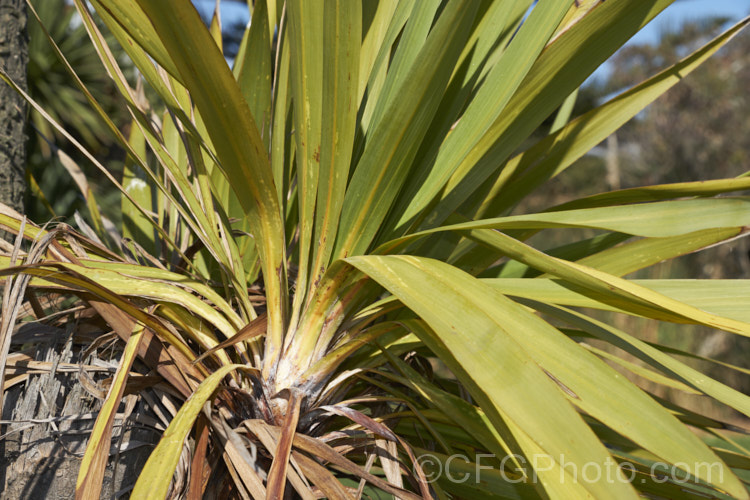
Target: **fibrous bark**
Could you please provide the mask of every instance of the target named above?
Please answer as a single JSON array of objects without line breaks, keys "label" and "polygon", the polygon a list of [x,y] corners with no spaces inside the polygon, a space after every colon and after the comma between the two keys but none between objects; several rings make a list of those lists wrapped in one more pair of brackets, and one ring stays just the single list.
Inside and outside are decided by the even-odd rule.
[{"label": "fibrous bark", "polygon": [[[25,141],[26,104],[22,97],[8,85],[0,80],[0,202],[9,205],[18,211],[23,213],[23,202],[25,190]],[[0,67],[21,88],[26,89],[26,71],[28,60],[28,43],[26,31],[27,14],[24,0],[0,0]]]},{"label": "fibrous bark", "polygon": [[[14,337],[19,340],[32,340],[27,345],[35,345],[33,351],[26,351],[34,360],[48,363],[50,368],[39,373],[30,372],[28,378],[10,387],[5,393],[2,420],[14,422],[0,426],[0,500],[72,499],[75,495],[75,488],[82,457],[102,402],[81,385],[81,374],[69,369],[70,364],[79,364],[103,366],[114,365],[112,361],[105,361],[92,354],[84,360],[80,357],[82,345],[74,339],[72,327],[65,331],[39,324],[29,324],[21,327]],[[110,447],[111,451],[105,472],[100,498],[111,500],[126,498],[158,438],[153,429],[139,421],[147,418],[138,407],[128,410],[128,402],[120,404],[120,417],[115,419]]]}]

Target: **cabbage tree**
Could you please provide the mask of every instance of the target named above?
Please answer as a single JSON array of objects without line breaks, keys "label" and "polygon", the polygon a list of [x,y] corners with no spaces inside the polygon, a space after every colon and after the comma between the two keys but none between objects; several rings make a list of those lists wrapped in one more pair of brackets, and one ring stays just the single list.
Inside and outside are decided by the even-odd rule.
[{"label": "cabbage tree", "polygon": [[[133,125],[120,131],[103,111],[100,120],[128,152],[121,179],[88,157],[122,194],[122,230],[108,228],[91,193],[85,189],[93,227],[33,226],[20,215],[4,209],[0,224],[31,243],[5,248],[0,264],[7,281],[2,329],[5,351],[27,289],[78,297],[88,314],[104,320],[126,345],[79,470],[76,498],[99,498],[115,415],[127,388],[157,394],[170,421],[132,491],[132,499],[225,494],[233,498],[355,498],[380,492],[399,498],[635,498],[646,495],[670,498],[745,498],[750,454],[737,439],[739,429],[654,395],[655,386],[701,395],[750,417],[750,398],[684,362],[697,355],[647,341],[605,319],[622,315],[681,325],[701,325],[743,336],[750,335],[750,281],[629,280],[636,270],[742,236],[750,224],[749,177],[623,189],[585,197],[532,214],[515,208],[706,60],[749,23],[743,20],[680,61],[585,114],[571,119],[571,95],[603,62],[672,1],[470,0],[257,0],[237,58],[229,64],[222,54],[220,15],[207,28],[186,0],[75,0],[82,19],[105,67],[128,105]],[[88,9],[90,4],[140,71],[140,82],[130,86]],[[554,230],[567,234],[566,245],[549,248],[532,236]],[[556,112],[554,130],[535,143],[531,135]],[[146,378],[132,371],[136,361],[151,370]]]}]

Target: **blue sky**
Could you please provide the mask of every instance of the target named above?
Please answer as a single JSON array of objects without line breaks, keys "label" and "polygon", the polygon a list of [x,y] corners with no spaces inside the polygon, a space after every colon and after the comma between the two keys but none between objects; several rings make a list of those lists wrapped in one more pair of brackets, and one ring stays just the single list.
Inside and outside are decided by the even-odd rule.
[{"label": "blue sky", "polygon": [[677,29],[685,22],[709,17],[726,16],[738,20],[750,14],[750,0],[677,0],[666,9],[633,38],[631,42],[644,43],[654,43],[658,40],[660,32],[665,29]]},{"label": "blue sky", "polygon": [[[677,0],[668,7],[637,35],[633,40],[640,43],[654,42],[658,40],[660,31],[666,27],[671,28],[678,28],[686,21],[715,16],[728,16],[738,20],[750,14],[750,0]],[[238,17],[244,22],[248,20],[247,9],[241,2],[222,2],[222,16],[225,23],[229,23]],[[214,0],[196,0],[195,3],[202,12],[210,14],[214,10]]]},{"label": "blue sky", "polygon": [[[736,20],[750,14],[750,0],[677,0],[634,37],[633,41],[640,43],[652,43],[658,41],[660,31],[667,28],[677,29],[684,22],[705,17],[728,16]],[[248,18],[247,9],[242,2],[222,2],[222,16],[225,23],[230,23],[239,17],[242,22],[246,22]],[[209,14],[213,12],[214,0],[196,0],[195,3],[202,12]]]},{"label": "blue sky", "polygon": [[[632,39],[630,43],[656,43],[664,30],[678,30],[683,23],[709,17],[726,16],[736,21],[750,14],[750,0],[676,0]],[[222,2],[222,19],[225,24],[233,24],[236,19],[244,23],[248,21],[248,12],[246,6],[241,2]],[[209,15],[213,12],[214,0],[194,0],[200,11]],[[607,69],[606,64],[591,77],[596,78],[606,75]]]},{"label": "blue sky", "polygon": [[[677,0],[662,12],[628,42],[642,44],[657,43],[663,31],[676,31],[686,22],[694,21],[702,19],[723,16],[728,17],[735,22],[750,14],[750,0]],[[594,72],[584,84],[606,77],[610,70],[606,62]]]}]

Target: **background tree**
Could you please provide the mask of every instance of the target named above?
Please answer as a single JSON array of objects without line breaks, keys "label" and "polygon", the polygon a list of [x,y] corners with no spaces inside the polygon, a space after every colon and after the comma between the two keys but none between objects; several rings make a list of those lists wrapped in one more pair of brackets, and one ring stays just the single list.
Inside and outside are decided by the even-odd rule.
[{"label": "background tree", "polygon": [[[748,103],[747,89],[750,84],[750,36],[743,32],[699,70],[685,79],[682,85],[676,86],[658,100],[638,118],[622,129],[619,134],[622,141],[640,145],[623,154],[632,166],[623,182],[627,185],[641,184],[645,182],[680,182],[704,178],[722,178],[740,175],[747,170],[748,158],[747,147],[750,143],[750,127],[745,110]],[[716,34],[726,23],[726,19],[718,18],[686,24],[679,32],[665,32],[657,45],[635,45],[624,48],[613,60],[613,71],[602,91],[608,93],[635,84],[643,74],[651,74],[664,64],[672,64]],[[727,96],[723,100],[716,96]]]},{"label": "background tree", "polygon": [[[539,210],[580,197],[614,188],[607,178],[608,164],[614,158],[619,166],[617,178],[621,188],[741,176],[747,173],[750,147],[750,121],[747,116],[748,97],[747,90],[750,86],[750,35],[743,31],[702,66],[685,78],[600,145],[578,161],[577,168],[569,169],[536,195],[528,199],[517,211]],[[657,43],[629,44],[612,56],[609,74],[584,86],[579,94],[574,115],[578,115],[623,90],[629,88],[689,54],[727,26],[727,18],[715,18],[683,24],[678,31],[664,30]],[[657,279],[670,278],[738,279],[750,277],[750,243],[747,238],[741,238],[727,244],[681,257],[639,272],[633,277]],[[661,343],[746,368],[750,346],[744,339],[696,326],[688,336],[683,329],[679,332],[663,323],[659,325],[630,318],[621,327],[630,331],[639,331],[644,339]],[[721,379],[742,392],[750,392],[750,380],[737,372],[697,360],[687,360],[703,371]],[[696,403],[712,415],[731,418],[737,415],[704,402]],[[680,391],[653,389],[660,395],[684,403],[686,398]],[[561,243],[548,234],[543,245],[549,247]]]},{"label": "background tree", "polygon": [[[744,31],[695,72],[660,98],[640,116],[617,133],[625,147],[620,149],[621,170],[624,187],[655,183],[660,184],[742,176],[749,172],[750,124],[746,111],[749,103],[747,91],[750,86],[750,36]],[[632,85],[639,81],[639,71],[652,72],[662,64],[671,64],[703,43],[726,26],[726,19],[716,18],[687,24],[678,31],[665,31],[657,45],[635,45],[624,49],[613,59],[613,71],[605,90]],[[695,277],[717,279],[738,279],[750,277],[750,244],[747,238],[741,238],[729,244],[686,256],[651,270],[642,277]],[[694,336],[663,329],[654,332],[655,338],[710,358],[718,358],[735,365],[747,368],[750,346],[746,341],[715,331],[699,328]],[[750,390],[748,378],[708,363],[695,362],[706,372],[716,376],[720,373],[729,384],[746,393]]]}]

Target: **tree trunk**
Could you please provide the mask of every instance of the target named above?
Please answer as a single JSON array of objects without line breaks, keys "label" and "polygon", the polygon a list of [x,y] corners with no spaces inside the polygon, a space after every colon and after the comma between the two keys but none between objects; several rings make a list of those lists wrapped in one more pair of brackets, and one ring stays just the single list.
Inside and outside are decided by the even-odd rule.
[{"label": "tree trunk", "polygon": [[[0,82],[0,201],[23,213],[23,202],[25,191],[25,164],[26,158],[25,141],[26,104],[22,97],[4,82]],[[26,74],[28,59],[28,44],[26,28],[27,14],[24,0],[0,0],[0,66],[15,83],[25,90],[27,81]]]},{"label": "tree trunk", "polygon": [[[9,378],[10,387],[5,391],[2,419],[10,424],[0,426],[0,500],[72,499],[83,454],[96,418],[101,407],[101,400],[83,387],[80,373],[69,368],[77,364],[104,366],[115,366],[116,360],[100,359],[95,352],[84,358],[80,355],[87,345],[86,336],[74,334],[77,327],[72,321],[67,327],[67,331],[37,323],[27,323],[14,333],[15,344],[34,345],[33,351],[26,349],[32,359],[46,363],[48,368],[36,372],[23,370]],[[142,403],[136,403],[137,396],[129,394],[118,408],[118,415],[115,419],[110,446],[111,451],[105,472],[100,498],[110,500],[126,498],[159,436],[147,423],[150,416],[142,411]],[[92,378],[89,386],[97,390],[98,385]]]}]

